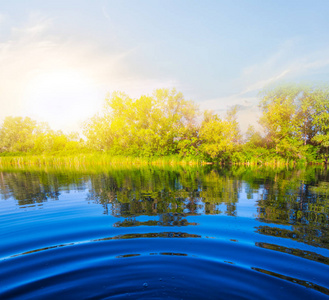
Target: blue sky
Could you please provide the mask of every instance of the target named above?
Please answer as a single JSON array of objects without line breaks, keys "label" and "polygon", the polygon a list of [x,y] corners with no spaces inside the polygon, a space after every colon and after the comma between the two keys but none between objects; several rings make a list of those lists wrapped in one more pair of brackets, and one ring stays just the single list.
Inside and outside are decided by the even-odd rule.
[{"label": "blue sky", "polygon": [[258,92],[268,85],[283,81],[296,82],[328,82],[329,76],[329,1],[184,1],[155,0],[145,1],[83,1],[2,1],[0,5],[0,120],[9,115],[25,115],[41,121],[48,121],[54,129],[77,130],[82,121],[91,116],[100,109],[107,92],[123,91],[136,98],[143,94],[151,94],[155,88],[175,87],[189,99],[199,103],[201,109],[212,109],[223,115],[228,107],[238,104],[242,107],[239,116],[243,132],[249,124],[257,124],[258,113]]}]

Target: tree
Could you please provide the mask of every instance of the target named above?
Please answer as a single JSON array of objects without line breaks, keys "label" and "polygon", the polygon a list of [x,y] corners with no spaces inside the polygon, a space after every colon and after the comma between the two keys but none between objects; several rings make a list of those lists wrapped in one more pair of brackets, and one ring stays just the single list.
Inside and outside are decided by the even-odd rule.
[{"label": "tree", "polygon": [[2,124],[0,131],[0,146],[1,152],[10,152],[27,151],[33,148],[33,134],[36,128],[36,122],[28,117],[25,118],[21,117],[14,117],[8,116],[10,117],[6,117]]},{"label": "tree", "polygon": [[329,87],[323,87],[325,88],[314,90],[314,98],[316,99],[315,104],[315,112],[313,120],[314,131],[317,133],[312,137],[312,141],[316,143],[320,148],[320,152],[324,154],[324,158],[326,163],[328,163],[329,155],[328,151],[329,147]]},{"label": "tree", "polygon": [[262,117],[260,119],[260,124],[264,126],[267,141],[270,147],[274,147],[277,154],[284,156],[289,153],[294,157],[294,156],[298,155],[298,149],[302,143],[298,136],[298,128],[297,108],[295,102],[296,98],[300,92],[300,90],[294,86],[281,86],[265,92],[260,104],[260,107],[263,113]]},{"label": "tree", "polygon": [[166,89],[157,89],[152,96],[142,96],[137,99],[133,99],[122,93],[113,93],[111,97],[106,98],[102,113],[95,116],[86,122],[84,128],[84,133],[88,140],[89,145],[95,149],[108,151],[114,154],[125,154],[145,156],[176,154],[178,150],[177,144],[186,138],[186,128],[193,128],[196,126],[197,106],[190,101],[185,100],[183,95],[174,89],[170,90]]},{"label": "tree", "polygon": [[201,141],[201,150],[205,156],[212,160],[228,160],[231,155],[237,148],[241,141],[241,136],[237,119],[237,108],[236,106],[227,112],[227,115],[225,119],[221,119],[218,115],[213,113],[214,112],[205,111],[204,115],[204,119],[199,133]]},{"label": "tree", "polygon": [[277,87],[262,92],[262,99],[260,103],[260,107],[263,113],[260,122],[264,128],[267,142],[269,147],[273,147],[278,155],[285,157],[298,158],[305,158],[308,153],[312,152],[315,145],[327,149],[329,142],[328,134],[329,130],[329,97],[328,88],[306,86],[302,85],[291,84]]},{"label": "tree", "polygon": [[259,132],[255,130],[254,126],[250,125],[246,133],[246,138],[245,145],[255,148],[256,147],[265,147],[264,139],[263,138]]},{"label": "tree", "polygon": [[0,129],[0,152],[28,152],[39,153],[57,151],[81,149],[82,142],[77,141],[79,135],[75,133],[66,136],[62,131],[53,131],[46,122],[38,123],[34,120],[28,117],[24,118],[20,117],[6,117]]}]

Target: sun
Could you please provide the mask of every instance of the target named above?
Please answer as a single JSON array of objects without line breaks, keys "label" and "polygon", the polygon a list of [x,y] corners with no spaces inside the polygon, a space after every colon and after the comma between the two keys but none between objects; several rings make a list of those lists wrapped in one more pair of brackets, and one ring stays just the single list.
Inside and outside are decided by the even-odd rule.
[{"label": "sun", "polygon": [[25,100],[26,110],[27,113],[37,118],[47,122],[55,129],[67,129],[75,127],[93,114],[99,109],[100,103],[100,94],[97,88],[97,83],[85,74],[77,70],[69,69],[60,69],[38,72],[32,76],[28,83]]}]

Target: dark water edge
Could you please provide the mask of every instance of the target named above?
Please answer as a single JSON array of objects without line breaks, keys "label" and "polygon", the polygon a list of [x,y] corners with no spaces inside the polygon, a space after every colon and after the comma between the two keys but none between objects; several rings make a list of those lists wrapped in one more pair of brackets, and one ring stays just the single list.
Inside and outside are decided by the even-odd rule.
[{"label": "dark water edge", "polygon": [[244,167],[218,168],[212,166],[160,168],[145,166],[141,168],[73,171],[50,170],[36,171],[0,171],[0,299],[244,299],[329,299],[329,237],[328,233],[329,213],[329,173],[326,169],[308,166],[302,169],[282,169]]}]

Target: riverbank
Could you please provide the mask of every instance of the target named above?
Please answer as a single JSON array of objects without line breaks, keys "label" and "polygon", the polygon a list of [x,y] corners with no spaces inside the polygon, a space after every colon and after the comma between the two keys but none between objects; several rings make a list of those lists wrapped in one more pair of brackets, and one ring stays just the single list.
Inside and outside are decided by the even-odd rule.
[{"label": "riverbank", "polygon": [[169,165],[192,165],[209,164],[209,162],[204,162],[197,159],[184,159],[178,156],[154,157],[150,158],[146,157],[116,156],[104,153],[77,153],[79,154],[43,155],[8,156],[0,156],[0,166],[4,166],[8,165],[15,166],[33,166],[37,165],[42,166],[95,166],[118,165]]},{"label": "riverbank", "polygon": [[94,152],[89,153],[68,153],[33,155],[29,154],[25,155],[19,155],[15,154],[11,155],[0,156],[0,167],[13,166],[13,167],[28,166],[58,166],[77,167],[88,166],[132,165],[136,166],[147,165],[205,165],[209,164],[228,165],[236,165],[255,166],[259,165],[275,167],[287,166],[291,167],[310,164],[326,166],[323,161],[313,161],[309,162],[304,160],[292,160],[269,157],[261,160],[243,161],[237,161],[219,162],[215,161],[211,162],[196,158],[183,158],[177,155],[158,157],[144,157],[122,156],[114,156],[106,153]]}]

